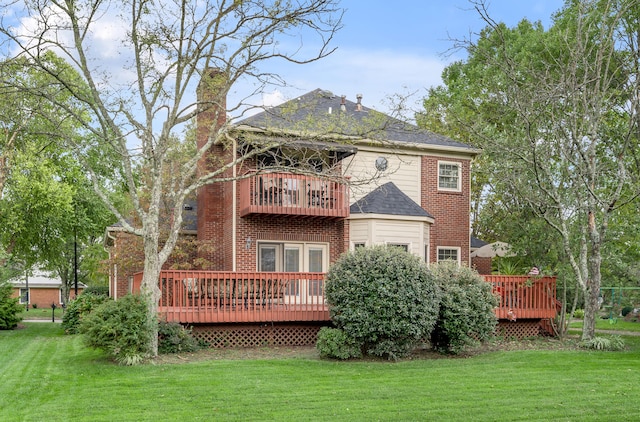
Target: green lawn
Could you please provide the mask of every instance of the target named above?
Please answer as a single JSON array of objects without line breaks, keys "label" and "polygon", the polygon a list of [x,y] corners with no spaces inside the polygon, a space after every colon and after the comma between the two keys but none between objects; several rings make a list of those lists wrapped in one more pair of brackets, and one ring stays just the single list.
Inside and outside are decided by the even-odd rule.
[{"label": "green lawn", "polygon": [[536,351],[530,350],[494,352],[466,358],[412,360],[395,363],[366,361],[352,362],[325,361],[308,354],[295,358],[236,360],[221,359],[178,364],[151,364],[135,367],[121,367],[108,362],[101,352],[86,349],[78,336],[64,336],[58,323],[27,323],[25,329],[0,332],[0,421],[170,421],[215,420],[343,420],[353,421],[396,420],[456,421],[461,420],[552,420],[575,421],[640,420],[640,337],[626,337],[629,350],[622,352],[552,350]]},{"label": "green lawn", "polygon": [[[604,319],[600,319],[596,321],[596,330],[619,331],[640,332],[640,323],[635,322],[625,321],[621,318],[614,320]],[[578,321],[572,321],[569,326],[571,328],[582,328],[583,324],[582,320]]]},{"label": "green lawn", "polygon": [[[52,308],[37,308],[35,309],[31,308],[27,311],[25,310],[19,315],[25,320],[46,320],[51,321],[52,317]],[[63,309],[59,307],[54,310],[55,314],[55,321],[61,321],[63,316]]]}]

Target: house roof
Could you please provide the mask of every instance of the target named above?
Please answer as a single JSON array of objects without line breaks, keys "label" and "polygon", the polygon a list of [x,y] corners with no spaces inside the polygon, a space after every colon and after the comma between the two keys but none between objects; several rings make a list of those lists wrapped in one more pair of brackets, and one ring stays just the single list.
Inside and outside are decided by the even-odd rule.
[{"label": "house roof", "polygon": [[301,96],[242,120],[237,123],[237,127],[253,128],[274,132],[287,132],[293,134],[302,134],[307,133],[310,138],[312,134],[324,133],[364,139],[385,140],[459,151],[475,155],[480,151],[468,145],[404,122],[344,98],[339,97],[327,90],[317,89]]},{"label": "house roof", "polygon": [[488,244],[489,243],[482,240],[472,236],[470,238],[470,247],[471,249],[475,249],[479,248]]},{"label": "house roof", "polygon": [[435,218],[404,193],[392,182],[388,182],[374,190],[350,206],[350,214],[382,214],[386,215],[413,216]]},{"label": "house roof", "polygon": [[[28,280],[29,288],[59,288],[63,285],[61,279],[46,272],[41,270],[35,270],[33,274],[29,276]],[[26,283],[25,276],[23,274],[8,281],[16,288],[26,288]],[[83,289],[87,287],[84,283],[79,282],[78,286]]]},{"label": "house roof", "polygon": [[[183,206],[183,223],[182,227],[183,231],[189,232],[193,232],[197,231],[197,201],[194,199],[186,199]],[[124,230],[123,225],[120,221],[107,227],[103,241],[105,245],[110,245],[111,241],[108,234],[110,232],[116,232]]]}]

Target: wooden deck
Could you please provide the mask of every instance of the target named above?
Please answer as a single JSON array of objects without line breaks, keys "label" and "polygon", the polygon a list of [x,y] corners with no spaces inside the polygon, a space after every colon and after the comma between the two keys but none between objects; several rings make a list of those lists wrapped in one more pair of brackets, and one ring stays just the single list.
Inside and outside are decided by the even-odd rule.
[{"label": "wooden deck", "polygon": [[499,305],[495,310],[498,319],[505,320],[528,319],[543,319],[554,318],[557,313],[559,303],[556,299],[556,277],[520,276],[492,275],[483,275],[484,279],[493,284],[493,292],[498,296],[500,301]]},{"label": "wooden deck", "polygon": [[[329,321],[329,311],[324,299],[324,273],[225,272],[207,271],[162,271],[160,278],[161,297],[159,305],[160,315],[170,321],[185,323],[248,323]],[[545,319],[555,317],[557,312],[556,287],[556,277],[502,276],[484,276],[486,281],[492,283],[494,292],[500,299],[500,304],[495,310],[497,317],[502,320]],[[134,291],[139,291],[142,273],[134,275],[133,285]]]}]

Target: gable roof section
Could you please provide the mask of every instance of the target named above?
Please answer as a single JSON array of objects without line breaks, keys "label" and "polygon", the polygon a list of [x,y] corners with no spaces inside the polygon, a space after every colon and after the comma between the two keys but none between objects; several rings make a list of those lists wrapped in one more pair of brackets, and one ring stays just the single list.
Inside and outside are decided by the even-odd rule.
[{"label": "gable roof section", "polygon": [[473,155],[480,153],[478,149],[444,136],[425,130],[364,106],[345,99],[342,107],[343,99],[326,90],[316,89],[297,98],[261,112],[240,121],[235,126],[239,128],[252,128],[265,131],[295,134],[305,133],[312,134],[331,134],[361,139],[376,139],[428,146],[437,148],[455,150]]},{"label": "gable roof section", "polygon": [[425,217],[433,219],[434,217],[403,192],[392,182],[388,182],[374,190],[350,206],[350,214],[380,214],[385,215],[408,216]]},{"label": "gable roof section", "polygon": [[471,249],[475,249],[479,248],[488,244],[488,242],[486,242],[473,236],[470,236],[470,247]]}]

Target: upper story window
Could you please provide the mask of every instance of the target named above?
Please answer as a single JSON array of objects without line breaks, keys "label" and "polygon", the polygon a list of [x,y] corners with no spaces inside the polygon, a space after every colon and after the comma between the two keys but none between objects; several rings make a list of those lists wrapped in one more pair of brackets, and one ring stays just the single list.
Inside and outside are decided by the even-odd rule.
[{"label": "upper story window", "polygon": [[461,191],[461,167],[460,163],[440,161],[438,163],[438,189],[441,190],[459,192]]}]

